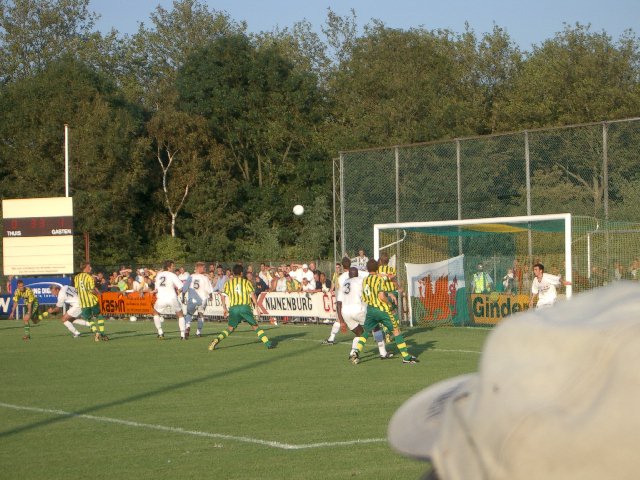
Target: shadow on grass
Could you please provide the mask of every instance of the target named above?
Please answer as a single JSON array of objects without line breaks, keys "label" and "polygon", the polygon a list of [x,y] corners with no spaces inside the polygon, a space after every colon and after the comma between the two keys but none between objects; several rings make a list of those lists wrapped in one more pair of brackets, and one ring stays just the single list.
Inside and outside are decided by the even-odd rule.
[{"label": "shadow on grass", "polygon": [[[230,370],[203,375],[192,379],[119,399],[99,404],[66,414],[61,413],[56,417],[27,424],[0,432],[0,438],[9,437],[13,435],[51,425],[83,415],[94,414],[101,410],[138,401],[161,394],[182,389],[198,383],[224,378],[237,373],[264,367],[264,365],[280,362],[290,362],[290,358],[305,354],[305,350],[288,352],[283,354],[277,354],[278,350],[271,351],[265,348],[265,357],[259,360],[243,366]],[[300,336],[305,336],[307,333],[299,333],[275,337],[275,344]],[[255,342],[248,342],[242,345],[255,344]]]}]

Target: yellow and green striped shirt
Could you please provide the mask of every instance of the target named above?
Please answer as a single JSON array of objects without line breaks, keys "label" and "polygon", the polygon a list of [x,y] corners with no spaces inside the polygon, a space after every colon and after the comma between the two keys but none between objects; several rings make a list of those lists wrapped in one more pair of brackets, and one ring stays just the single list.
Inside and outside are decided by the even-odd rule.
[{"label": "yellow and green striped shirt", "polygon": [[381,276],[383,276],[389,283],[388,287],[388,291],[395,291],[395,286],[391,279],[396,276],[396,272],[395,268],[388,265],[379,265],[378,269],[378,273],[385,274]]},{"label": "yellow and green striped shirt", "polygon": [[228,280],[224,285],[224,293],[229,297],[229,307],[232,307],[242,305],[247,305],[252,306],[251,295],[254,291],[253,285],[247,280],[241,277],[235,277]]},{"label": "yellow and green striped shirt", "polygon": [[391,307],[389,304],[380,300],[378,294],[382,292],[392,291],[393,285],[387,279],[379,275],[370,273],[368,276],[363,279],[362,300],[368,305],[382,311],[390,313]]},{"label": "yellow and green striped shirt", "polygon": [[20,298],[24,299],[25,305],[30,304],[39,304],[36,297],[31,289],[27,287],[25,287],[24,291],[16,290],[14,295],[13,300],[16,304]]},{"label": "yellow and green striped shirt", "polygon": [[74,279],[74,285],[78,293],[80,300],[80,306],[83,308],[92,307],[98,303],[98,299],[94,292],[95,284],[93,277],[89,274],[85,272],[81,272],[76,275]]}]

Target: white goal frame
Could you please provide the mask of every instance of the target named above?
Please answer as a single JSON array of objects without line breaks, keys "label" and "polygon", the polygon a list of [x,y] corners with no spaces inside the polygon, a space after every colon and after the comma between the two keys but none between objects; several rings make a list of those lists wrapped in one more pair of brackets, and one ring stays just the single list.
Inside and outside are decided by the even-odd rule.
[{"label": "white goal frame", "polygon": [[[409,230],[430,227],[443,227],[488,224],[511,223],[520,223],[535,222],[549,220],[560,220],[564,221],[564,237],[565,259],[564,269],[565,273],[564,278],[567,282],[572,282],[572,216],[569,212],[560,214],[551,214],[507,217],[497,217],[442,221],[414,222],[375,224],[373,228],[373,238],[374,256],[378,260],[380,249],[380,231],[383,229],[396,229]],[[572,294],[572,289],[571,285],[566,285],[566,298],[571,298]]]}]

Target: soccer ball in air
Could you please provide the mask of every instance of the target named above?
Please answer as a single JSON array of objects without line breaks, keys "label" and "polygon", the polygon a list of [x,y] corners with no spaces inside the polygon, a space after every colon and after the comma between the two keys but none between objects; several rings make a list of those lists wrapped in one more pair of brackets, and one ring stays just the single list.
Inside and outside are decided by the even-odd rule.
[{"label": "soccer ball in air", "polygon": [[137,321],[137,317],[135,316],[130,316],[129,320],[131,321],[129,322],[135,322]]},{"label": "soccer ball in air", "polygon": [[304,207],[301,205],[295,205],[293,208],[293,213],[298,216],[302,215],[304,212]]}]

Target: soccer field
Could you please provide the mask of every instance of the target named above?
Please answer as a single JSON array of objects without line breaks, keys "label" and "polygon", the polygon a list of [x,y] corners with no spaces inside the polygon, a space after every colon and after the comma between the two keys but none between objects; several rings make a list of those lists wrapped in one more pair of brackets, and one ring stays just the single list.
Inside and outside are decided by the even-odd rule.
[{"label": "soccer field", "polygon": [[165,321],[167,340],[157,341],[153,322],[108,321],[106,329],[112,340],[96,344],[88,333],[75,340],[58,320],[47,320],[32,328],[32,341],[22,341],[22,323],[14,321],[0,321],[0,466],[0,478],[57,479],[168,479],[183,478],[272,479],[418,478],[427,468],[425,464],[397,455],[386,443],[386,428],[391,415],[410,395],[440,379],[476,370],[480,351],[488,330],[455,328],[407,329],[405,336],[411,353],[419,356],[420,364],[403,366],[394,345],[389,348],[398,358],[380,361],[373,339],[369,339],[360,365],[352,365],[347,359],[353,334],[339,334],[336,346],[320,345],[331,329],[328,325],[265,326],[266,333],[278,346],[268,351],[245,324],[210,353],[206,348],[211,338],[225,326],[220,323],[205,323],[205,337],[179,341],[176,321]]}]

